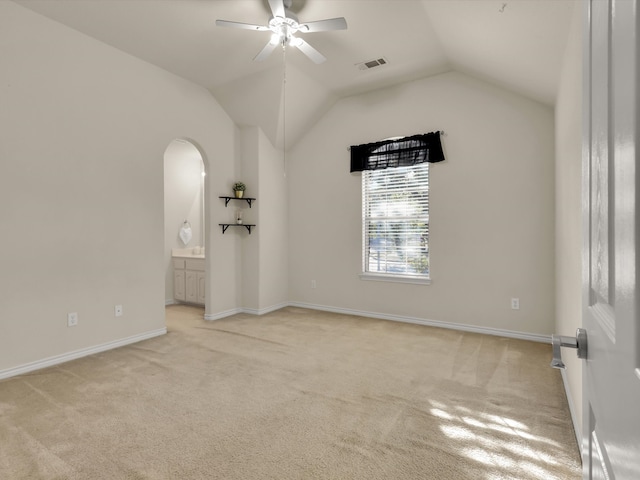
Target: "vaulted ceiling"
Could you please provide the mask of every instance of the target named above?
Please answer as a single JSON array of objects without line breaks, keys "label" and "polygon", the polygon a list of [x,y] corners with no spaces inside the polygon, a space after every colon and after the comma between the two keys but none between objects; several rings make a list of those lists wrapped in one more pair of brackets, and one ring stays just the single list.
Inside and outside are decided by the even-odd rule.
[{"label": "vaulted ceiling", "polygon": [[[19,4],[130,54],[194,82],[209,90],[238,125],[259,125],[274,145],[293,145],[339,98],[453,70],[472,75],[550,106],[554,103],[573,8],[579,8],[580,0],[292,0],[291,10],[299,17],[300,23],[336,17],[346,17],[348,30],[298,34],[327,58],[326,62],[316,65],[295,48],[276,49],[266,61],[256,63],[252,60],[269,40],[270,33],[217,27],[214,20],[219,19],[264,25],[272,15],[267,0],[14,0]],[[385,65],[365,70],[358,68],[359,63],[385,58]]]}]

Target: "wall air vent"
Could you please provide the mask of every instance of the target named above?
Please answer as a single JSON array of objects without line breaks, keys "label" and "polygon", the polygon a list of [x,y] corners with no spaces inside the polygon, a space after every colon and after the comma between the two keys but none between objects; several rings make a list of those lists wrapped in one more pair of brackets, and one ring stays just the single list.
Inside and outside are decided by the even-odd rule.
[{"label": "wall air vent", "polygon": [[386,59],[381,57],[381,58],[376,59],[356,64],[356,67],[360,70],[367,70],[384,65],[388,63]]}]

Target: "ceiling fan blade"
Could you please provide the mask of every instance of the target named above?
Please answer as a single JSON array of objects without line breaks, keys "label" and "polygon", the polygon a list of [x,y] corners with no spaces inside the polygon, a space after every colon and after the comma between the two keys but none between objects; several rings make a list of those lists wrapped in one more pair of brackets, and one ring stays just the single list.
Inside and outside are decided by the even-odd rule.
[{"label": "ceiling fan blade", "polygon": [[269,0],[269,5],[273,14],[274,18],[277,17],[285,18],[286,16],[284,2],[283,0]]},{"label": "ceiling fan blade", "polygon": [[315,21],[306,23],[299,26],[299,31],[305,33],[319,32],[324,31],[343,30],[347,30],[347,23],[344,17]]},{"label": "ceiling fan blade", "polygon": [[315,63],[320,64],[327,60],[323,55],[301,38],[296,37],[293,44]]},{"label": "ceiling fan blade", "polygon": [[216,20],[216,25],[222,27],[226,27],[244,29],[259,31],[270,31],[269,26],[263,26],[231,21],[221,20]]},{"label": "ceiling fan blade", "polygon": [[274,44],[270,42],[265,45],[265,46],[256,56],[253,60],[256,61],[263,61],[267,59],[273,51],[279,44],[277,43]]}]

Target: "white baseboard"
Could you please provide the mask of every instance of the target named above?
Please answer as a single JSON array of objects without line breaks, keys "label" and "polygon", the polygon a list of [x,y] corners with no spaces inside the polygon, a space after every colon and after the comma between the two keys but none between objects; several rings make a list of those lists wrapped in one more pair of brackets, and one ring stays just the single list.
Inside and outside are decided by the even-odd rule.
[{"label": "white baseboard", "polygon": [[205,314],[204,318],[209,321],[213,321],[228,317],[233,315],[242,313],[260,316],[280,309],[291,305],[287,302],[282,302],[284,303],[274,305],[260,309],[240,308],[232,309],[214,314]]},{"label": "white baseboard", "polygon": [[0,379],[4,379],[66,362],[87,356],[145,340],[158,336],[163,335],[167,333],[166,327],[129,337],[86,348],[58,355],[4,370],[0,370]]},{"label": "white baseboard", "polygon": [[165,306],[167,306],[177,304],[177,303],[174,299],[170,298],[172,299],[165,299]]},{"label": "white baseboard", "polygon": [[241,308],[234,308],[236,309],[232,309],[220,312],[213,314],[206,314],[204,315],[204,319],[208,321],[213,321],[221,319],[237,314],[244,313],[244,310]]},{"label": "white baseboard", "polygon": [[569,386],[566,370],[560,369],[561,377],[563,382],[563,386],[565,391],[571,418],[577,443],[582,457],[582,428],[581,419],[577,418],[576,414],[575,409],[574,401]]},{"label": "white baseboard", "polygon": [[260,309],[244,309],[243,312],[244,313],[255,315],[264,315],[281,309],[291,305],[287,302],[282,302],[284,303],[274,305]]},{"label": "white baseboard", "polygon": [[291,306],[351,315],[408,323],[423,325],[476,333],[526,340],[544,343],[551,343],[551,335],[546,335],[536,334],[484,327],[465,324],[461,324],[411,317],[387,314],[350,309],[311,304],[300,302],[291,302],[287,305]]}]

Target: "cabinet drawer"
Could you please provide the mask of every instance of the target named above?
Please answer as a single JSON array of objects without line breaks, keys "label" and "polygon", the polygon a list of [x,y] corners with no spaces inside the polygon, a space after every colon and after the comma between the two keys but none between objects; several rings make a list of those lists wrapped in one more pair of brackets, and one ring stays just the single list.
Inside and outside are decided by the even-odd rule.
[{"label": "cabinet drawer", "polygon": [[198,271],[204,271],[205,269],[205,263],[204,259],[186,259],[186,268],[187,270]]},{"label": "cabinet drawer", "polygon": [[185,264],[186,260],[182,258],[174,258],[172,259],[173,263],[173,268],[175,269],[179,269],[184,270],[185,268]]}]

